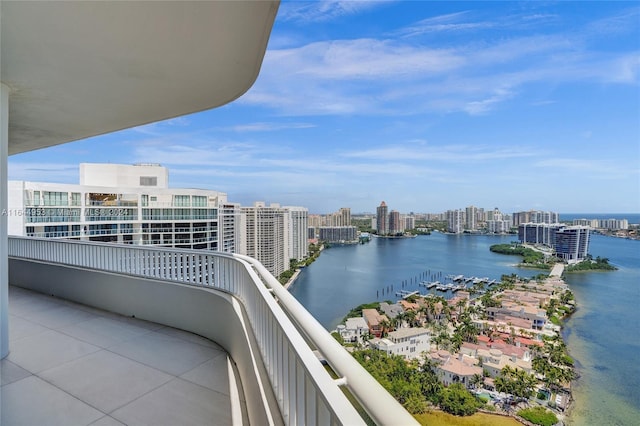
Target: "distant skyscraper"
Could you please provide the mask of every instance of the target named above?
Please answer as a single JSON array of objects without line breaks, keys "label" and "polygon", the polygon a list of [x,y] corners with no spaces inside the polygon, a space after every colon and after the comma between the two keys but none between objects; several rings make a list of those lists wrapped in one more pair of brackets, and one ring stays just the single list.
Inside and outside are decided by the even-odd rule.
[{"label": "distant skyscraper", "polygon": [[246,254],[260,261],[270,273],[277,277],[289,268],[289,213],[277,204],[266,205],[262,202],[257,202],[251,207],[242,207],[242,211],[246,221]]},{"label": "distant skyscraper", "polygon": [[337,225],[340,226],[351,226],[351,209],[349,208],[340,208],[339,213],[341,219],[339,224]]},{"label": "distant skyscraper", "polygon": [[448,210],[445,214],[446,219],[447,223],[447,231],[449,232],[458,234],[463,232],[464,218],[464,211],[460,210]]},{"label": "distant skyscraper", "polygon": [[405,216],[404,219],[404,229],[407,230],[411,230],[415,228],[415,217],[411,215],[409,216]]},{"label": "distant skyscraper", "polygon": [[389,214],[389,234],[395,234],[402,233],[404,230],[401,223],[400,218],[400,214],[398,211],[392,210]]},{"label": "distant skyscraper", "polygon": [[541,211],[531,210],[529,211],[524,211],[513,213],[512,217],[513,225],[518,226],[525,223],[542,223],[553,224],[559,222],[559,214],[556,212],[547,211],[549,212]]},{"label": "distant skyscraper", "polygon": [[469,230],[475,230],[477,227],[477,208],[474,206],[470,206],[465,209],[465,211],[466,215],[465,228]]},{"label": "distant skyscraper", "polygon": [[284,207],[289,217],[288,220],[288,239],[289,259],[303,260],[308,254],[308,211],[305,207],[289,206]]},{"label": "distant skyscraper", "polygon": [[318,229],[319,233],[319,240],[323,241],[334,242],[349,242],[357,240],[357,228],[354,226],[332,226],[330,227],[321,227]]},{"label": "distant skyscraper", "polygon": [[376,218],[376,228],[379,235],[385,235],[389,233],[388,220],[388,208],[385,202],[383,200],[377,208],[376,213],[377,213]]},{"label": "distant skyscraper", "polygon": [[556,255],[569,263],[573,263],[581,261],[585,259],[588,253],[588,249],[590,236],[590,228],[586,226],[567,226],[555,232],[555,247]]},{"label": "distant skyscraper", "polygon": [[339,211],[326,215],[326,220],[322,224],[317,226],[351,226],[351,213],[350,208],[340,208]]}]

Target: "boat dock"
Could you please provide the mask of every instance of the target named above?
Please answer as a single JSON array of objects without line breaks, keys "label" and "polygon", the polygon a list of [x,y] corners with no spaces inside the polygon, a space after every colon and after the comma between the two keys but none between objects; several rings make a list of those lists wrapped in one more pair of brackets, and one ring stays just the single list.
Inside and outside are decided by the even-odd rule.
[{"label": "boat dock", "polygon": [[406,299],[411,296],[415,295],[419,295],[420,293],[418,290],[410,292],[405,290],[401,290],[397,292],[396,291],[396,296],[403,297],[401,298]]}]

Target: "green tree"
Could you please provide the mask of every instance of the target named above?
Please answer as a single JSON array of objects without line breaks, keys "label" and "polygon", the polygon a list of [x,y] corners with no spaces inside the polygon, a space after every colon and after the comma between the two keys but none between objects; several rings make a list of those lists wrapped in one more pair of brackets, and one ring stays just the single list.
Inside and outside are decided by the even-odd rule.
[{"label": "green tree", "polygon": [[530,422],[537,425],[546,426],[550,426],[554,425],[558,423],[558,419],[556,415],[550,411],[540,406],[535,407],[523,409],[517,412],[517,415]]},{"label": "green tree", "polygon": [[447,387],[443,388],[440,392],[440,406],[444,411],[454,415],[467,416],[475,413],[481,404],[474,395],[472,395],[461,383],[454,383]]},{"label": "green tree", "polygon": [[504,392],[520,398],[528,398],[533,394],[534,388],[537,383],[537,379],[532,375],[527,373],[523,370],[515,368],[511,368],[510,366],[505,366],[494,380],[496,390],[500,392]]}]

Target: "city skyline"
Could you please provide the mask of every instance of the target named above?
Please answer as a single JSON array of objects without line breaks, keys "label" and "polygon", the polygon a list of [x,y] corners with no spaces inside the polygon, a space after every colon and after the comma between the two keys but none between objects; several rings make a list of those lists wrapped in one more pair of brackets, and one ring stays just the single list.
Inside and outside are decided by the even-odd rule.
[{"label": "city skyline", "polygon": [[307,207],[310,212],[329,212],[347,206],[355,213],[373,211],[382,199],[399,212],[442,212],[471,205],[487,208],[498,206],[505,213],[534,209],[584,213],[640,213],[640,131],[637,120],[640,109],[639,82],[640,7],[628,2],[499,3],[477,2],[327,2],[308,3],[282,2],[260,75],[253,87],[237,101],[221,108],[29,153],[9,157],[9,179],[76,184],[80,162],[159,163],[170,169],[172,185],[226,192],[230,201],[250,206],[255,200]]}]

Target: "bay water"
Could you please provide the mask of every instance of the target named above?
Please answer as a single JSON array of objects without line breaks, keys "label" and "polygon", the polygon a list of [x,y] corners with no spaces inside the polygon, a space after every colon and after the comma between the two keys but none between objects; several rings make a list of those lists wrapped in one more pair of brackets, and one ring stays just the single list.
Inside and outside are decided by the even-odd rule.
[{"label": "bay water", "polygon": [[[566,281],[575,293],[579,309],[564,325],[563,334],[580,375],[574,386],[576,402],[568,420],[571,425],[633,425],[640,423],[640,242],[593,234],[589,251],[594,256],[607,257],[619,270],[611,272],[588,272],[568,275]],[[435,232],[431,235],[402,239],[373,238],[369,243],[358,245],[336,245],[326,249],[316,261],[304,270],[290,288],[291,292],[327,330],[334,330],[349,310],[360,304],[374,301],[397,300],[396,292],[402,290],[427,292],[427,288],[417,285],[421,281],[445,280],[448,275],[460,275],[482,277],[499,280],[502,274],[516,274],[522,277],[530,277],[540,274],[540,270],[520,268],[516,265],[521,258],[491,253],[488,248],[493,244],[508,243],[518,238],[514,235],[498,236],[476,235],[448,235]]]}]

